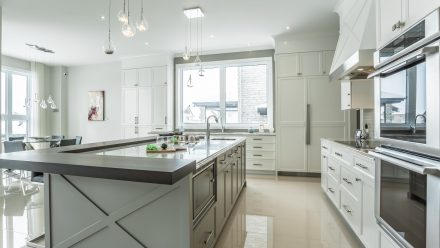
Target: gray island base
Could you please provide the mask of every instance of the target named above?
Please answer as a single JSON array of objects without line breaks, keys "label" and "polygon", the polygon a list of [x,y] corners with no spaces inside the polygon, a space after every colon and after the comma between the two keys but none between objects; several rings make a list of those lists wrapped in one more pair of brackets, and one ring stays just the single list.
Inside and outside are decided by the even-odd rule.
[{"label": "gray island base", "polygon": [[146,153],[145,149],[148,143],[154,142],[154,136],[140,139],[124,140],[82,145],[63,148],[5,154],[0,155],[0,164],[2,168],[22,169],[45,172],[45,247],[80,247],[107,248],[111,247],[188,248],[206,248],[213,247],[246,182],[245,173],[245,138],[223,138],[200,143],[177,153],[155,154]]}]

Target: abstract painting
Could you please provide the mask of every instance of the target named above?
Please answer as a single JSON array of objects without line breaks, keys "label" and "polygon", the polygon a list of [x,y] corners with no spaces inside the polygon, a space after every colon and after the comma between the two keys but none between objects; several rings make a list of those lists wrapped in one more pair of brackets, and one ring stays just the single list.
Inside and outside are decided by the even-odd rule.
[{"label": "abstract painting", "polygon": [[104,121],[104,91],[92,91],[88,92],[89,99],[88,116],[88,120],[91,121]]}]

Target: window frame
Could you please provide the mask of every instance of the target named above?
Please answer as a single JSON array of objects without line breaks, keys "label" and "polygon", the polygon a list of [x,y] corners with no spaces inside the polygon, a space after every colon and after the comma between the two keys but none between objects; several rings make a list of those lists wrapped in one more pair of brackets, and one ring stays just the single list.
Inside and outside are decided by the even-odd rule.
[{"label": "window frame", "polygon": [[[26,121],[26,132],[25,136],[28,136],[30,131],[31,111],[28,107],[25,115],[14,115],[12,112],[12,75],[16,75],[25,76],[27,79],[27,91],[26,95],[28,99],[30,99],[31,91],[31,73],[30,71],[14,68],[7,67],[3,66],[1,72],[5,74],[5,101],[6,105],[5,108],[5,113],[3,114],[0,113],[1,117],[1,121],[4,121],[5,125],[4,130],[5,128],[5,133],[1,133],[1,140],[7,140],[11,137],[13,137],[12,132],[12,125],[13,121]],[[23,100],[23,106],[25,103],[23,98]],[[3,99],[2,101],[0,104],[3,104]]]},{"label": "window frame", "polygon": [[[261,57],[259,58],[226,60],[207,62],[203,62],[204,69],[215,68],[220,68],[220,108],[221,116],[226,117],[226,67],[243,66],[247,66],[266,65],[267,74],[266,75],[267,113],[267,124],[266,128],[270,129],[274,127],[274,115],[273,92],[274,88],[273,81],[273,57]],[[183,74],[184,70],[196,69],[200,68],[193,63],[186,63],[184,64],[177,64],[175,73],[176,83],[176,91],[175,95],[176,99],[176,128],[178,129],[183,127],[186,130],[198,130],[206,128],[206,121],[203,123],[183,123],[183,89],[184,85]],[[225,123],[211,123],[214,129],[221,129],[221,125],[223,124],[225,129],[239,129],[258,128],[260,124],[254,123],[226,123],[225,117],[221,119]]]}]

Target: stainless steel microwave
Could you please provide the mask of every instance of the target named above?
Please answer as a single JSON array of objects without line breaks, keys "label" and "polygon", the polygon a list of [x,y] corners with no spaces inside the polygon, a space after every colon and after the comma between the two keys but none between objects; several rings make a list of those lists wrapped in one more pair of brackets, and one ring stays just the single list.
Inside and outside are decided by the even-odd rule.
[{"label": "stainless steel microwave", "polygon": [[409,28],[385,46],[375,52],[375,67],[376,71],[368,77],[375,77],[375,116],[376,122],[375,129],[379,131],[380,138],[408,143],[413,143],[436,147],[440,147],[440,119],[439,114],[440,102],[438,98],[440,91],[440,59],[439,55],[440,37],[440,11],[436,10],[424,19]]}]

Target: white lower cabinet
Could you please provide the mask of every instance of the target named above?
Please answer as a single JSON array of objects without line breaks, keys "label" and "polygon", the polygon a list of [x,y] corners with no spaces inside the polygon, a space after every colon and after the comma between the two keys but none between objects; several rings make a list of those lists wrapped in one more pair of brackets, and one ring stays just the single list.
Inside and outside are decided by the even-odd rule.
[{"label": "white lower cabinet", "polygon": [[275,171],[276,151],[276,136],[262,135],[254,134],[248,136],[246,142],[246,157],[247,169],[251,171]]},{"label": "white lower cabinet", "polygon": [[321,169],[323,174],[321,175],[322,185],[326,184],[324,190],[331,201],[339,211],[348,224],[361,241],[365,247],[369,248],[388,247],[394,247],[389,245],[389,237],[380,238],[380,228],[376,221],[375,214],[375,198],[374,159],[363,153],[328,140],[323,139],[321,143]]}]

